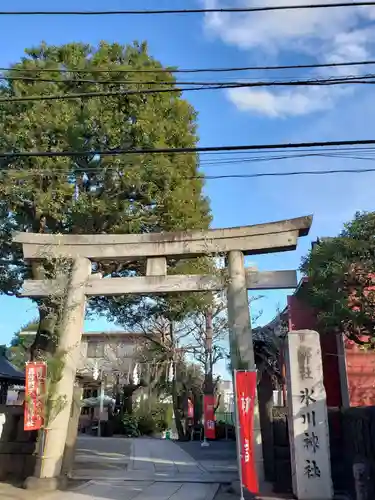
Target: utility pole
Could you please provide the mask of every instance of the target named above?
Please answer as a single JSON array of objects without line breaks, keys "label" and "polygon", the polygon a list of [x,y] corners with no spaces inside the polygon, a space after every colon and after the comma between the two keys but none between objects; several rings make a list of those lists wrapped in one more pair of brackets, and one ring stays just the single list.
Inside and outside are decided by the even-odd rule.
[{"label": "utility pole", "polygon": [[[210,396],[214,396],[213,377],[213,351],[212,347],[213,341],[213,309],[211,305],[205,312],[205,344],[204,346],[205,364],[204,395]],[[206,436],[206,415],[204,415],[204,439],[201,445],[203,447],[209,446]]]},{"label": "utility pole", "polygon": [[213,309],[211,305],[207,310],[205,314],[205,374],[204,393],[210,395],[214,393],[213,380]]}]

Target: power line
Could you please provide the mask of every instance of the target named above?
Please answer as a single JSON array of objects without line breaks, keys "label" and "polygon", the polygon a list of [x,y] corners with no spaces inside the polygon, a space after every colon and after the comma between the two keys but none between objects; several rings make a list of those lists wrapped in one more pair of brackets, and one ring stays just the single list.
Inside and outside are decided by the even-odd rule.
[{"label": "power line", "polygon": [[350,78],[315,80],[291,81],[279,81],[271,82],[263,81],[231,84],[223,83],[214,84],[207,82],[203,85],[195,84],[198,86],[190,87],[182,87],[145,89],[112,91],[101,91],[66,94],[35,95],[10,97],[6,97],[0,98],[0,102],[25,102],[55,100],[66,100],[88,98],[117,96],[128,95],[136,95],[168,93],[176,93],[209,90],[218,90],[236,88],[250,88],[280,86],[325,86],[351,84],[375,84],[375,75],[369,75]]},{"label": "power line", "polygon": [[334,76],[322,78],[313,78],[306,80],[300,80],[289,78],[281,80],[277,79],[269,81],[258,81],[255,79],[247,79],[232,81],[161,81],[155,80],[151,81],[133,80],[100,80],[80,78],[63,78],[63,79],[22,76],[8,76],[0,73],[0,80],[51,83],[72,83],[76,84],[85,83],[93,84],[122,85],[126,84],[133,85],[183,85],[206,86],[218,85],[223,86],[252,85],[257,86],[270,85],[316,85],[321,84],[325,85],[334,84],[349,83],[353,82],[356,83],[360,80],[364,81],[375,78],[375,74],[371,73],[362,75],[351,75]]},{"label": "power line", "polygon": [[[258,172],[250,174],[234,174],[212,175],[205,176],[201,175],[181,177],[185,180],[213,180],[236,179],[261,178],[264,177],[277,177],[300,176],[330,175],[337,174],[354,174],[373,173],[375,172],[375,168],[366,168],[364,169],[344,169],[312,170],[299,171],[281,172]],[[58,171],[44,171],[42,170],[38,171],[29,168],[27,169],[22,169],[22,172],[28,172],[31,176],[32,172],[36,175],[40,176],[52,174],[55,176],[61,175],[66,177],[72,174],[68,172]],[[11,173],[9,172],[19,173],[21,170],[11,169],[0,169],[0,172]],[[89,173],[103,173],[103,171],[94,171],[88,170]],[[81,173],[85,173],[83,170]]]},{"label": "power line", "polygon": [[339,147],[350,146],[375,145],[375,139],[363,139],[359,140],[331,141],[302,142],[298,143],[261,144],[255,145],[237,145],[215,146],[187,147],[169,148],[123,149],[119,148],[115,149],[99,150],[63,151],[32,151],[6,152],[0,153],[0,158],[31,157],[80,157],[131,155],[163,154],[192,153],[201,153],[229,151],[244,151],[267,150],[285,150],[307,148],[323,148],[336,146]]},{"label": "power line", "polygon": [[199,161],[201,167],[225,166],[229,165],[264,162],[279,160],[299,159],[315,157],[334,158],[361,160],[375,161],[374,151],[371,156],[354,156],[351,154],[346,154],[345,152],[329,153],[322,153],[314,152],[312,153],[294,154],[278,156],[261,156],[240,158],[236,158],[208,160]]},{"label": "power line", "polygon": [[[370,150],[367,152],[362,152],[367,156],[355,156],[347,153],[355,151],[361,151],[361,148],[353,148],[349,151],[345,151],[345,147],[343,150],[337,150],[340,152],[330,152],[296,153],[288,151],[282,156],[269,156],[264,153],[273,153],[276,151],[264,151],[262,156],[247,157],[241,158],[208,159],[199,161],[199,166],[205,168],[215,166],[221,167],[235,164],[258,163],[266,161],[275,161],[299,159],[303,159],[309,157],[319,157],[335,159],[336,158],[362,160],[375,161],[375,149]],[[106,172],[111,171],[117,172],[119,167],[110,165],[101,166],[97,165],[88,165],[87,167],[75,166],[74,168],[74,172],[88,173],[99,173],[105,170]],[[54,174],[57,170],[49,170],[43,169],[43,174]],[[322,151],[330,151],[330,148],[328,148]],[[6,169],[7,166],[0,167],[1,168]],[[130,167],[136,167],[136,165],[130,165]],[[303,148],[301,151],[305,151]]]},{"label": "power line", "polygon": [[366,173],[375,172],[375,168],[367,168],[365,169],[340,169],[324,170],[312,171],[314,170],[306,171],[277,172],[265,172],[250,174],[241,174],[213,175],[205,176],[201,179],[206,180],[234,179],[256,178],[265,177],[284,177],[289,176],[320,175],[343,174],[349,173],[350,174],[359,174]]},{"label": "power line", "polygon": [[239,67],[223,67],[180,69],[172,67],[149,69],[151,68],[137,69],[133,68],[125,69],[121,67],[117,69],[111,68],[104,69],[95,67],[83,69],[52,68],[38,67],[31,68],[15,67],[8,68],[2,67],[0,71],[31,72],[49,72],[72,73],[159,73],[194,73],[217,72],[231,72],[254,71],[282,70],[287,69],[308,69],[332,67],[363,66],[361,65],[375,65],[375,60],[369,60],[367,61],[353,61],[343,62],[321,63],[317,63],[293,65],[255,66]]},{"label": "power line", "polygon": [[366,6],[375,6],[375,1],[362,1],[358,2],[325,3],[315,4],[300,4],[251,7],[208,8],[184,9],[169,9],[125,10],[115,10],[93,11],[86,10],[80,11],[0,11],[0,15],[11,16],[46,16],[55,15],[62,16],[69,15],[87,16],[120,15],[153,15],[176,14],[221,13],[254,13],[259,12],[308,9],[335,8]]}]

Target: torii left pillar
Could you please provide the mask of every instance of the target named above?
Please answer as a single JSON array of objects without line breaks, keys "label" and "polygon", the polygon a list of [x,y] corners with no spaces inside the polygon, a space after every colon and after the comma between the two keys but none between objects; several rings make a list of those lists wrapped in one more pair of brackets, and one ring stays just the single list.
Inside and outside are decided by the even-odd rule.
[{"label": "torii left pillar", "polygon": [[[249,307],[244,258],[243,252],[239,251],[232,251],[228,253],[228,282],[227,289],[228,311],[228,318],[230,333],[230,340],[232,369],[241,369],[256,370]],[[264,483],[264,471],[262,445],[258,401],[257,397],[254,412],[254,440],[253,444],[254,448],[258,480],[259,484]],[[239,439],[238,434],[235,438]],[[238,460],[240,463],[240,456]]]},{"label": "torii left pillar", "polygon": [[42,458],[38,458],[38,462],[33,476],[26,479],[25,487],[31,489],[55,490],[59,485],[65,445],[70,417],[76,371],[79,358],[81,339],[84,323],[86,295],[85,297],[85,288],[91,272],[91,262],[86,258],[78,257],[73,262],[66,293],[62,324],[58,347],[58,351],[64,354],[64,366],[61,380],[57,384],[53,399],[66,401],[62,407],[47,425],[45,439],[44,452]]}]

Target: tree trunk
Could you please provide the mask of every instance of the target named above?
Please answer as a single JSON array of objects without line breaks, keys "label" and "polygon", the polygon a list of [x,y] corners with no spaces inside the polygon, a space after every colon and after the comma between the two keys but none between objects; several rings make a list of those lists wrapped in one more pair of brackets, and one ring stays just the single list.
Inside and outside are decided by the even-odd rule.
[{"label": "tree trunk", "polygon": [[179,400],[177,391],[176,372],[176,366],[174,360],[172,363],[173,370],[172,389],[172,398],[176,429],[178,434],[178,439],[182,441],[186,440],[184,428],[182,422],[179,405]]},{"label": "tree trunk", "polygon": [[[30,357],[32,361],[39,359],[43,359],[46,355],[54,355],[57,347],[58,341],[55,334],[58,321],[58,313],[55,306],[49,298],[38,300],[39,320],[38,329],[34,340],[30,349]],[[39,263],[32,266],[33,279],[38,280],[43,280],[46,276],[45,270],[42,264]]]}]

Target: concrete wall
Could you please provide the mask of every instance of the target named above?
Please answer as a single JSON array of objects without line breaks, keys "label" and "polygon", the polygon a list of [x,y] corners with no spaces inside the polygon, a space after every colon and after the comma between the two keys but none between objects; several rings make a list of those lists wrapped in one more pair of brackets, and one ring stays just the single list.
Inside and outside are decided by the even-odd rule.
[{"label": "concrete wall", "polygon": [[36,446],[36,432],[25,432],[23,429],[23,406],[10,406],[0,405],[0,481],[9,477],[13,477],[20,480],[23,480],[34,473]]}]

